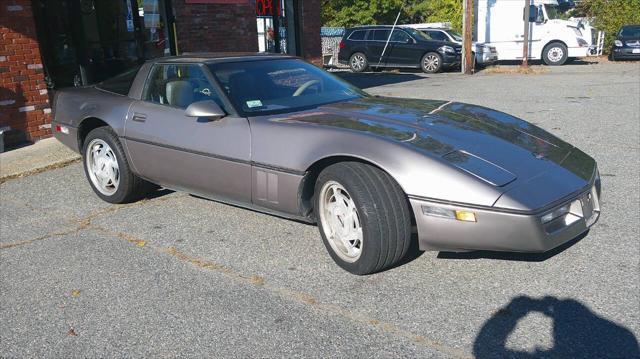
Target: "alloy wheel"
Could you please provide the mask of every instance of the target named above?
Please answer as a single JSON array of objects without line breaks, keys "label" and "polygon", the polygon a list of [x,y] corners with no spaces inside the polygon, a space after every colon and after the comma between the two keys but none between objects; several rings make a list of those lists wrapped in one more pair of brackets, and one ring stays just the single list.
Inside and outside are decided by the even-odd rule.
[{"label": "alloy wheel", "polygon": [[439,58],[435,55],[429,55],[425,57],[423,66],[427,71],[431,72],[435,72],[439,67]]},{"label": "alloy wheel", "polygon": [[362,254],[363,244],[363,230],[360,219],[359,213],[351,196],[348,192],[342,185],[335,181],[330,181],[325,183],[320,192],[319,207],[319,214],[324,234],[333,250],[342,260],[352,263],[358,260]]},{"label": "alloy wheel", "polygon": [[92,183],[99,192],[107,196],[111,196],[117,191],[120,180],[120,172],[118,162],[114,152],[110,146],[103,139],[94,139],[88,144],[85,158],[89,176]]}]

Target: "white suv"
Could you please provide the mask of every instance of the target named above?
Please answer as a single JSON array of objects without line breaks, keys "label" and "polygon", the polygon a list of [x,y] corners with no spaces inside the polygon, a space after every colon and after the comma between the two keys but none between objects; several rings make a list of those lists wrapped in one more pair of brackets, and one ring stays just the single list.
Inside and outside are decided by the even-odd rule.
[{"label": "white suv", "polygon": [[[457,43],[462,44],[462,36],[457,32],[447,29],[426,27],[418,25],[404,25],[406,26],[414,28],[421,31],[434,40],[454,42]],[[494,64],[498,59],[498,55],[495,47],[485,44],[474,42],[472,44],[472,50],[474,54],[476,64],[482,65],[484,66]]]}]

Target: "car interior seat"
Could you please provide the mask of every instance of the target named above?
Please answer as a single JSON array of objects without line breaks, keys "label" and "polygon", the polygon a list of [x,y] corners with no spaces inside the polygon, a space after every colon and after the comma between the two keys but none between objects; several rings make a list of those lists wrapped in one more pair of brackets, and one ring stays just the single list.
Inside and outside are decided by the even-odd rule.
[{"label": "car interior seat", "polygon": [[166,83],[166,91],[165,91],[167,102],[168,100],[169,105],[182,108],[185,108],[194,102],[194,88],[190,81],[182,80],[174,80]]}]

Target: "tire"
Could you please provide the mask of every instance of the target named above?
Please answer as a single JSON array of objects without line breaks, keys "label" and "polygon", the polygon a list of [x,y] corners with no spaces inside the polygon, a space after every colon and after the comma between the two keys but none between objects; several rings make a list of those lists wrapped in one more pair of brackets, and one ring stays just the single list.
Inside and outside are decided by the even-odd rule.
[{"label": "tire", "polygon": [[[353,274],[364,275],[381,271],[396,265],[406,256],[411,240],[411,216],[405,194],[397,183],[388,174],[373,166],[358,162],[340,162],[324,169],[317,178],[314,195],[314,208],[318,221],[318,225],[324,244],[333,260],[342,268]],[[338,237],[346,237],[346,242]],[[350,250],[345,243],[349,243]]]},{"label": "tire", "polygon": [[567,47],[563,44],[559,42],[552,42],[545,46],[542,56],[543,60],[546,65],[553,66],[559,66],[565,64],[568,58],[568,51]]},{"label": "tire", "polygon": [[[136,176],[131,170],[126,158],[122,145],[113,131],[108,127],[99,127],[89,132],[84,141],[82,152],[84,172],[90,185],[98,197],[107,202],[116,204],[132,202],[145,196],[152,189],[152,184]],[[103,171],[96,171],[92,169],[99,167],[106,169]],[[103,184],[100,178],[105,179]]]},{"label": "tire", "polygon": [[352,54],[349,60],[349,65],[352,72],[359,73],[364,72],[368,67],[369,66],[368,61],[365,54],[360,52],[355,52],[357,53]]},{"label": "tire", "polygon": [[424,55],[421,60],[420,65],[423,72],[428,73],[437,73],[441,71],[443,67],[442,62],[442,57],[438,53],[434,52],[429,52]]}]

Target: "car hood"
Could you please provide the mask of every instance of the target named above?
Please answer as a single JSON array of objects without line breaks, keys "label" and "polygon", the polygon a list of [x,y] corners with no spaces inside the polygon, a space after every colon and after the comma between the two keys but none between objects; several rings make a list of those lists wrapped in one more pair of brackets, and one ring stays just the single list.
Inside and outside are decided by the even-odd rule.
[{"label": "car hood", "polygon": [[[506,192],[528,182],[545,185],[543,178],[548,178],[551,182],[546,184],[556,188],[548,197],[557,197],[562,193],[576,191],[586,186],[592,177],[595,169],[595,161],[578,149],[536,126],[505,113],[479,106],[456,102],[378,97],[369,97],[350,101],[323,105],[304,116],[297,116],[289,121],[310,123],[341,128],[346,130],[362,132],[400,143],[437,160],[447,162],[463,171],[471,173]],[[537,203],[521,204],[523,208],[537,207],[553,199],[540,195]],[[510,207],[517,208],[518,204],[513,203]]]}]

